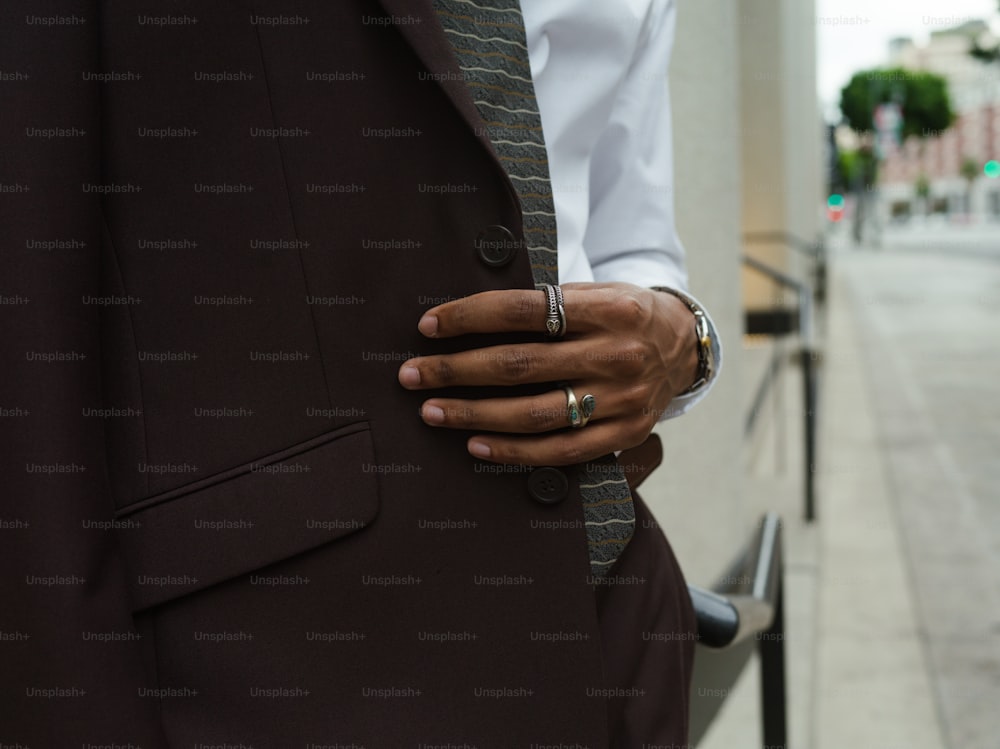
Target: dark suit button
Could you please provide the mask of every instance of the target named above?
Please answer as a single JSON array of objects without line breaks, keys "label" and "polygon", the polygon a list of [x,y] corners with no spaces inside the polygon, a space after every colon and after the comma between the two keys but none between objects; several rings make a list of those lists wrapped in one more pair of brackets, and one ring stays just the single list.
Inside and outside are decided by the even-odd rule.
[{"label": "dark suit button", "polygon": [[486,264],[493,267],[499,267],[508,264],[514,257],[517,250],[522,248],[523,242],[517,240],[511,232],[503,226],[497,225],[487,226],[478,236],[475,245],[479,258]]},{"label": "dark suit button", "polygon": [[528,478],[528,490],[533,499],[544,504],[557,504],[566,498],[569,487],[568,480],[564,472],[551,466],[534,469]]}]

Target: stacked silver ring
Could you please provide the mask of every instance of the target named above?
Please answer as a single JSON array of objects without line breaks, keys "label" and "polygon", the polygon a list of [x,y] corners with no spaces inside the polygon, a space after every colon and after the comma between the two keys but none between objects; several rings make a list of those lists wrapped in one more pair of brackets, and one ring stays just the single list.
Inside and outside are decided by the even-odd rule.
[{"label": "stacked silver ring", "polygon": [[546,295],[547,304],[546,335],[550,338],[560,338],[564,336],[567,327],[563,294],[561,288],[557,285],[545,284],[543,288]]}]

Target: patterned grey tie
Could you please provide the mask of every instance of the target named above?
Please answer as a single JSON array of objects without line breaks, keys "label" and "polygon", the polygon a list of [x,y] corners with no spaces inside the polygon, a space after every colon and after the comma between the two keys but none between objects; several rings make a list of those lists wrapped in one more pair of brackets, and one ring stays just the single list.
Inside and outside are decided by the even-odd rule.
[{"label": "patterned grey tie", "polygon": [[[533,277],[536,287],[558,283],[556,221],[543,134],[532,81],[523,20],[518,0],[434,0],[434,7],[454,51],[498,157],[502,162],[520,198]],[[613,454],[580,466],[579,479],[593,577],[605,577],[632,537],[635,523],[633,501],[623,472]]]}]

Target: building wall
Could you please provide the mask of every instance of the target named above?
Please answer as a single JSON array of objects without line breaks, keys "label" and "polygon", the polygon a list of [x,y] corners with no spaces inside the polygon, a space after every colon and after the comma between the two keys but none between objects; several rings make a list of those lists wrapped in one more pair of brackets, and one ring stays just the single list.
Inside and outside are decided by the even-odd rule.
[{"label": "building wall", "polygon": [[[783,22],[783,57],[781,64],[785,73],[782,108],[785,125],[786,140],[782,145],[783,163],[789,188],[785,205],[785,225],[790,232],[808,241],[816,240],[823,228],[821,209],[825,201],[825,178],[823,170],[823,142],[826,130],[820,111],[817,89],[816,36],[815,8],[813,0],[783,0],[780,11]],[[786,267],[804,277],[803,255],[796,254]],[[752,103],[744,100],[745,108]]]},{"label": "building wall", "polygon": [[[814,241],[821,231],[823,126],[818,103],[816,73],[816,24],[814,0],[756,0],[742,5],[739,34],[740,52],[741,113],[743,124],[743,228],[745,232],[788,231],[806,241]],[[753,256],[777,268],[804,278],[805,268],[802,256],[779,243],[750,246]],[[747,271],[743,277],[748,307],[766,307],[786,298],[758,274]]]},{"label": "building wall", "polygon": [[742,405],[740,382],[742,303],[740,271],[741,193],[738,7],[733,0],[679,0],[677,36],[669,78],[673,105],[675,163],[675,200],[679,233],[687,249],[691,291],[707,306],[721,334],[725,351],[725,369],[708,398],[683,417],[663,423],[658,429],[665,446],[665,462],[640,491],[661,522],[691,582],[710,584],[743,540],[745,532],[740,502],[742,431]]},{"label": "building wall", "polygon": [[[722,572],[748,536],[752,521],[742,502],[745,469],[743,427],[748,405],[746,382],[756,381],[757,372],[749,372],[743,345],[743,309],[757,297],[774,300],[770,285],[750,285],[741,265],[745,230],[788,230],[813,240],[820,229],[822,133],[815,79],[815,23],[812,0],[757,0],[751,5],[732,0],[678,0],[678,28],[669,79],[672,94],[675,160],[675,201],[679,233],[687,249],[692,292],[708,307],[721,334],[725,353],[724,370],[711,395],[688,414],[657,427],[665,446],[664,464],[640,490],[669,537],[691,583],[709,584]],[[755,254],[788,272],[790,256],[783,247],[755,248]]]},{"label": "building wall", "polygon": [[[743,209],[743,231],[748,232],[769,232],[786,228],[789,172],[784,168],[784,152],[791,121],[783,115],[791,71],[785,66],[783,0],[757,0],[741,4],[739,31],[740,104],[742,121]],[[764,307],[773,304],[775,292],[772,285],[757,274],[744,271],[744,286],[748,307]],[[787,250],[781,243],[752,246],[753,256],[779,268],[784,268],[790,258]]]}]

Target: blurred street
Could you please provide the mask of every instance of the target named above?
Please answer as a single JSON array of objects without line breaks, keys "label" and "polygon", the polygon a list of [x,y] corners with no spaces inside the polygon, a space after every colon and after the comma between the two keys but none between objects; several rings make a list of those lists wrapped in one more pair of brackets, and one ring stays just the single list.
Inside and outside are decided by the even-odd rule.
[{"label": "blurred street", "polygon": [[842,251],[836,258],[862,343],[888,472],[929,670],[947,746],[957,748],[995,746],[1000,730],[1000,509],[1000,231],[996,228],[951,229],[927,227],[886,233],[880,251]]},{"label": "blurred street", "polygon": [[[1000,225],[950,226],[939,221],[913,222],[907,225],[887,228],[883,233],[880,246],[871,249],[907,254],[917,253],[951,259],[972,258],[991,258],[996,262],[1000,262]],[[835,241],[838,246],[844,245],[846,250],[850,248],[849,240],[839,237]]]},{"label": "blurred street", "polygon": [[[1000,233],[979,229],[926,228],[887,231],[880,247],[857,248],[838,236],[830,244],[831,296],[821,340],[820,441],[817,471],[818,521],[810,526],[802,520],[799,466],[801,411],[787,407],[786,422],[756,441],[764,452],[770,440],[785,460],[753,469],[746,483],[748,505],[756,511],[779,510],[785,525],[790,747],[876,749],[995,749],[1000,731],[1000,427]],[[703,746],[715,749],[759,746],[758,670],[745,673]],[[799,377],[789,373],[780,390],[787,405],[799,403]]]},{"label": "blurred street", "polygon": [[[668,469],[654,473],[643,493],[661,520],[692,585],[723,590],[739,551],[760,543],[761,518],[771,511],[782,517],[787,746],[799,749],[992,749],[1000,747],[1000,9],[999,0],[953,0],[945,13],[934,0],[899,2],[761,0],[750,9],[728,3],[678,2],[678,31],[670,70],[678,230],[688,251],[691,289],[712,310],[727,360],[711,397],[676,424],[661,424]],[[761,692],[758,657],[736,678],[744,651],[738,647],[704,656],[693,696],[698,729],[722,705],[698,747],[710,749],[760,748]],[[780,689],[770,682],[771,745],[780,744]],[[803,520],[809,487],[814,488],[816,522]],[[814,289],[815,314],[800,303],[803,284]],[[853,242],[856,217],[862,217],[862,247]],[[781,657],[779,648],[768,647],[769,666]]]}]

